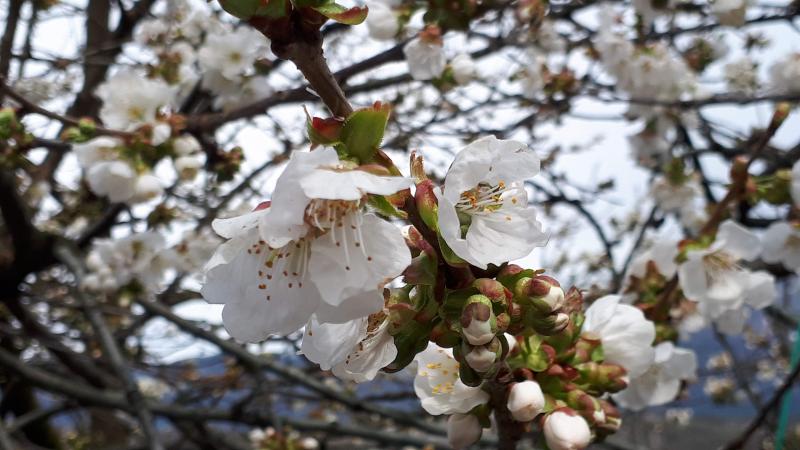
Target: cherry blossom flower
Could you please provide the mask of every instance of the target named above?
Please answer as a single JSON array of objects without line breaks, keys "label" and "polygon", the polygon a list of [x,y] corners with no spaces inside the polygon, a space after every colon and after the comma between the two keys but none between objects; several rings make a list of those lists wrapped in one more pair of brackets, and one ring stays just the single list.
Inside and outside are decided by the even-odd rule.
[{"label": "cherry blossom flower", "polygon": [[398,354],[393,338],[388,332],[388,322],[384,313],[380,312],[368,317],[364,317],[340,324],[320,324],[314,315],[306,326],[301,351],[310,360],[320,365],[322,370],[331,370],[339,379],[361,382],[369,381],[375,378],[379,370],[393,361]]},{"label": "cherry blossom flower", "polygon": [[730,89],[735,92],[739,92],[747,94],[752,94],[758,89],[758,79],[757,66],[750,57],[744,57],[729,63],[724,66],[724,73],[725,79]]},{"label": "cherry blossom flower", "polygon": [[334,149],[327,148],[311,152],[295,152],[283,173],[279,178],[269,207],[227,220],[216,220],[212,225],[217,233],[230,240],[222,245],[207,267],[207,281],[201,293],[211,303],[224,303],[223,322],[232,336],[243,341],[261,341],[270,334],[287,334],[301,328],[315,313],[319,323],[343,323],[379,311],[383,305],[382,286],[402,272],[411,262],[410,252],[398,228],[373,214],[363,212],[366,194],[388,195],[409,186],[411,180],[399,177],[383,177],[343,167]]},{"label": "cherry blossom flower", "polygon": [[86,177],[90,188],[96,195],[108,197],[111,202],[124,202],[129,200],[136,194],[138,177],[133,168],[125,162],[121,161],[102,161],[91,166],[87,173]]},{"label": "cherry blossom flower", "polygon": [[586,311],[582,332],[594,334],[600,338],[606,362],[619,365],[625,368],[630,377],[636,377],[644,373],[653,362],[654,352],[651,346],[655,338],[655,326],[651,321],[647,320],[641,310],[635,307],[621,303],[621,297],[617,295],[607,295],[595,301]]},{"label": "cherry blossom flower", "polygon": [[454,57],[450,62],[453,72],[453,76],[457,84],[463,85],[468,83],[475,78],[477,73],[476,64],[469,54],[461,53]]},{"label": "cherry blossom flower", "polygon": [[498,264],[526,256],[536,247],[544,245],[548,238],[536,217],[536,213],[528,204],[528,197],[522,182],[538,174],[540,163],[538,157],[521,142],[506,140],[499,140],[493,136],[487,136],[468,145],[459,152],[447,173],[443,189],[435,191],[439,204],[438,211],[439,225],[442,237],[455,254],[477,267],[486,268],[488,264]]},{"label": "cherry blossom flower", "polygon": [[255,60],[262,56],[269,43],[266,37],[252,28],[242,26],[230,32],[211,34],[206,38],[204,44],[198,52],[198,61],[202,70],[216,72],[226,79],[232,81],[239,81],[243,75],[252,72]]},{"label": "cherry blossom flower", "polygon": [[433,415],[466,413],[476,406],[488,402],[490,395],[479,387],[471,387],[464,384],[459,377],[459,363],[453,358],[451,350],[442,348],[433,343],[429,343],[427,348],[415,357],[418,366],[414,382],[415,394],[420,398],[422,407],[429,413]]},{"label": "cherry blossom flower", "polygon": [[626,389],[612,396],[620,406],[636,411],[652,406],[662,405],[675,399],[679,393],[682,380],[687,380],[695,377],[697,366],[697,357],[692,350],[676,347],[672,342],[663,342],[654,347],[654,362],[646,372],[635,378],[630,379]]},{"label": "cherry blossom flower", "polygon": [[745,303],[755,308],[762,308],[775,301],[774,278],[766,272],[751,272],[738,265],[741,260],[752,260],[761,252],[759,237],[729,219],[720,225],[715,241],[708,248],[690,249],[686,255],[687,260],[679,266],[678,272],[680,285],[687,299],[699,302],[699,310],[707,320],[716,321],[723,320],[727,323],[726,330],[733,330],[743,323],[741,308]]},{"label": "cherry blossom flower", "polygon": [[424,81],[438,77],[444,71],[446,64],[446,60],[441,42],[435,40],[418,37],[413,39],[405,45],[403,49],[412,79]]},{"label": "cherry blossom flower", "polygon": [[123,130],[131,130],[145,124],[154,124],[157,112],[163,107],[171,105],[176,92],[175,88],[168,85],[162,80],[147,78],[130,70],[124,70],[114,75],[96,89],[96,95],[102,100],[103,105],[100,111],[100,117],[106,127]]},{"label": "cherry blossom flower", "polygon": [[96,239],[85,261],[89,272],[83,281],[83,286],[89,290],[110,292],[120,288],[135,280],[147,291],[155,291],[163,278],[165,265],[159,256],[165,245],[164,237],[158,232],[136,233],[120,239]]}]

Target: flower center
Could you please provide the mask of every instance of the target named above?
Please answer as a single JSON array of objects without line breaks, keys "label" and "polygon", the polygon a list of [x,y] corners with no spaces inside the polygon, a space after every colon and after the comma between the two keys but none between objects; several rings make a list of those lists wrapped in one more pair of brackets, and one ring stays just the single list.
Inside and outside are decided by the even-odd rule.
[{"label": "flower center", "polygon": [[712,282],[720,278],[721,275],[731,271],[738,270],[739,266],[736,264],[737,260],[733,255],[723,250],[718,250],[703,257],[703,262],[708,278]]},{"label": "flower center", "polygon": [[270,288],[276,284],[284,284],[290,289],[303,287],[303,281],[307,275],[308,263],[310,255],[310,244],[307,239],[302,238],[277,249],[272,249],[262,240],[247,249],[248,254],[263,255],[263,259],[256,267],[258,278],[257,285],[258,289],[263,291],[267,301],[271,300]]},{"label": "flower center", "polygon": [[350,255],[351,251],[360,251],[363,257],[368,263],[374,259],[366,251],[362,231],[363,216],[360,211],[361,201],[330,200],[314,199],[308,205],[305,212],[305,220],[307,224],[316,230],[315,237],[322,238],[326,233],[332,244],[344,252],[345,270],[351,270],[351,260]]},{"label": "flower center", "polygon": [[509,198],[512,204],[516,204],[523,188],[516,184],[508,185],[503,181],[499,181],[495,186],[487,183],[480,183],[475,188],[461,193],[460,199],[456,204],[456,208],[461,212],[469,214],[487,214],[492,213],[500,209]]}]

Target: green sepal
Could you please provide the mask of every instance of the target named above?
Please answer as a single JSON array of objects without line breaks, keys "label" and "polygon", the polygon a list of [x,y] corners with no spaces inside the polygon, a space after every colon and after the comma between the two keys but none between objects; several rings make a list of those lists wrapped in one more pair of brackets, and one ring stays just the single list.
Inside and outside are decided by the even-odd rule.
[{"label": "green sepal", "polygon": [[372,207],[378,214],[387,218],[392,218],[407,219],[408,216],[406,212],[399,209],[392,204],[385,196],[377,195],[370,195],[368,199],[368,205]]},{"label": "green sepal", "polygon": [[358,159],[362,164],[372,162],[382,141],[390,112],[389,106],[377,102],[374,106],[353,112],[346,120],[342,128],[340,139],[349,156]]},{"label": "green sepal", "polygon": [[366,19],[368,12],[368,8],[365,6],[361,7],[357,6],[349,8],[333,2],[319,6],[311,6],[314,10],[326,17],[337,22],[348,25],[357,25],[362,23]]}]

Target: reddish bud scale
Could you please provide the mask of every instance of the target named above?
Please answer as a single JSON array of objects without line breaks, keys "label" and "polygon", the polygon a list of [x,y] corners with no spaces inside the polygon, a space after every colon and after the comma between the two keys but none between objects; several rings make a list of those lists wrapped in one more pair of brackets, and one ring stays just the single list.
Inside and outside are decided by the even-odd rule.
[{"label": "reddish bud scale", "polygon": [[468,327],[474,319],[481,322],[485,322],[489,320],[491,316],[491,308],[484,304],[475,302],[467,305],[463,311],[460,320],[462,327]]}]

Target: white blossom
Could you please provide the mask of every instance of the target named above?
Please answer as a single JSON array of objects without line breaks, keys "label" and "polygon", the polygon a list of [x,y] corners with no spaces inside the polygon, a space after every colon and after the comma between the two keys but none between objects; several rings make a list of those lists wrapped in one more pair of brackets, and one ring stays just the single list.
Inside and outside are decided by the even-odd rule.
[{"label": "white blossom", "polygon": [[239,81],[243,75],[252,72],[255,60],[261,56],[268,45],[268,41],[262,34],[250,27],[242,26],[230,32],[212,34],[207,37],[203,45],[198,52],[198,62],[204,71],[216,72],[229,81]]},{"label": "white blossom", "polygon": [[430,40],[417,37],[406,44],[403,49],[411,76],[416,80],[429,80],[438,77],[444,71],[446,64],[446,60],[443,48],[441,42],[431,42]]},{"label": "white blossom", "polygon": [[640,376],[630,379],[626,389],[612,396],[620,406],[636,411],[652,406],[662,405],[675,399],[680,390],[681,381],[695,378],[697,366],[697,357],[692,350],[676,347],[670,342],[663,342],[654,347],[654,361],[650,368]]},{"label": "white blossom", "polygon": [[438,219],[442,237],[455,254],[474,265],[483,268],[490,264],[498,264],[526,256],[536,247],[544,245],[547,238],[533,208],[528,206],[528,197],[523,185],[523,181],[534,176],[539,172],[539,158],[521,142],[497,139],[493,136],[487,136],[468,145],[457,154],[446,175],[443,189],[435,191],[438,201]]},{"label": "white blossom", "polygon": [[453,58],[450,63],[456,83],[463,85],[468,83],[476,77],[477,69],[474,61],[469,54],[461,53]]},{"label": "white blossom", "polygon": [[701,194],[701,189],[698,181],[694,178],[689,178],[680,183],[676,183],[663,175],[659,175],[654,180],[651,187],[651,194],[658,207],[666,212],[681,210],[685,205],[693,203]]},{"label": "white blossom", "polygon": [[459,363],[453,358],[451,350],[442,348],[430,342],[425,350],[416,355],[417,371],[414,381],[414,389],[417,396],[421,401],[421,405],[431,415],[466,413],[476,406],[488,402],[490,395],[479,387],[471,387],[464,384],[459,377]]},{"label": "white blossom", "polygon": [[744,323],[742,307],[747,304],[755,308],[762,308],[772,303],[775,297],[774,281],[772,276],[765,272],[750,272],[739,265],[740,260],[751,260],[758,256],[761,251],[760,241],[756,235],[728,219],[720,225],[715,241],[708,248],[690,249],[686,255],[687,260],[678,268],[680,286],[686,298],[698,302],[699,310],[707,320],[716,321],[730,333]]},{"label": "white blossom", "polygon": [[131,199],[136,193],[138,177],[133,168],[127,163],[120,161],[102,161],[91,166],[87,173],[86,177],[90,188],[96,195],[108,197],[111,202],[125,202]]},{"label": "white blossom", "polygon": [[409,186],[411,180],[399,177],[383,177],[345,168],[331,147],[310,152],[295,152],[283,173],[279,178],[269,207],[227,220],[215,220],[212,224],[217,234],[230,240],[221,246],[207,268],[207,281],[201,293],[211,303],[224,303],[223,321],[230,334],[242,341],[259,341],[271,334],[287,334],[298,329],[315,314],[319,323],[342,323],[377,312],[383,305],[382,289],[384,284],[400,274],[410,263],[410,253],[398,228],[375,215],[363,213],[364,198],[368,194],[387,195]]},{"label": "white blossom", "polygon": [[724,65],[724,76],[730,90],[735,92],[739,92],[747,94],[752,94],[758,89],[758,75],[756,65],[750,57],[743,57]]},{"label": "white blossom", "polygon": [[655,326],[651,321],[647,320],[641,310],[636,307],[620,303],[621,297],[617,295],[607,295],[595,301],[585,312],[585,320],[581,332],[588,332],[600,338],[606,362],[619,365],[625,368],[630,377],[636,377],[644,373],[653,362],[654,352],[651,346],[655,338]]},{"label": "white blossom", "polygon": [[340,324],[320,324],[313,315],[306,327],[301,351],[311,361],[319,364],[322,370],[331,370],[340,379],[358,382],[363,382],[373,380],[378,372],[394,360],[398,353],[392,337],[388,332],[388,322],[384,313],[379,313],[368,317],[364,317]]},{"label": "white blossom", "polygon": [[114,75],[96,89],[96,93],[103,103],[100,113],[100,117],[106,127],[123,130],[131,130],[145,124],[154,124],[157,112],[163,107],[171,105],[176,92],[175,88],[158,79],[149,79],[130,70],[124,70]]}]

